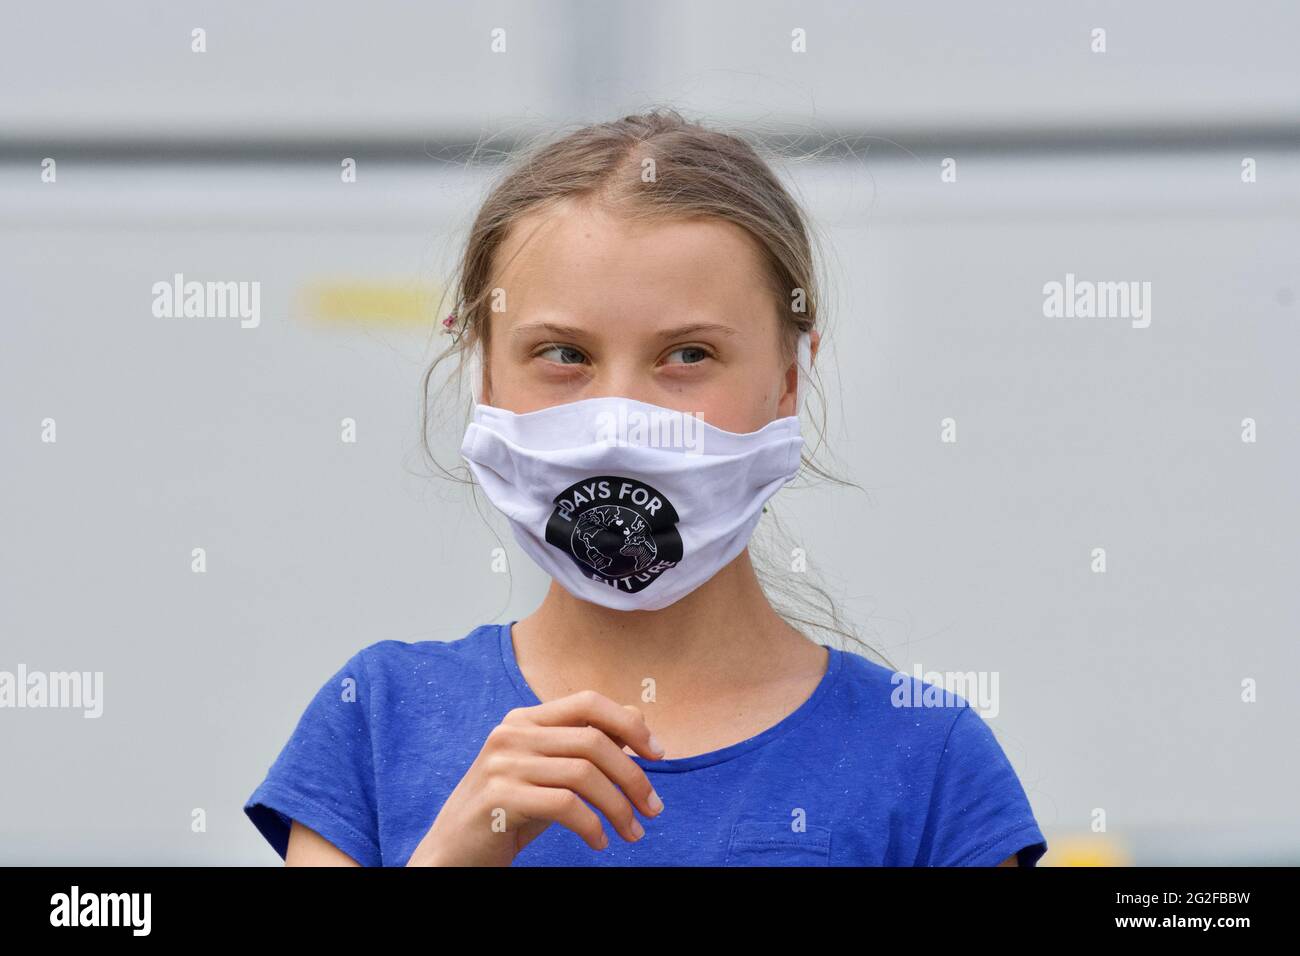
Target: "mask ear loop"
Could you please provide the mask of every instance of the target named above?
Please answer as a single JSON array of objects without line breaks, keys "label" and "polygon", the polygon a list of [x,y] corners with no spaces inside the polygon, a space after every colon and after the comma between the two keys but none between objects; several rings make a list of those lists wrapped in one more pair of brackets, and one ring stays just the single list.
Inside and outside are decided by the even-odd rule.
[{"label": "mask ear loop", "polygon": [[808,331],[800,332],[797,345],[797,358],[798,372],[796,392],[796,401],[795,418],[801,415],[811,372],[811,337]]},{"label": "mask ear loop", "polygon": [[481,404],[482,375],[483,371],[480,355],[480,343],[475,343],[468,351],[465,361],[464,374],[468,377],[472,402],[474,406]]}]

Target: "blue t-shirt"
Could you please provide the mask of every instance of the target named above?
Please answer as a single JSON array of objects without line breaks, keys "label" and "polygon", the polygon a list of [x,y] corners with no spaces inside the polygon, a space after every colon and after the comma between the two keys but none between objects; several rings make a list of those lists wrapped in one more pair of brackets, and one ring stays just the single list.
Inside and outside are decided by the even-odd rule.
[{"label": "blue t-shirt", "polygon": [[[659,761],[630,756],[648,775],[666,807],[656,818],[638,817],[647,832],[639,841],[627,843],[597,810],[610,841],[604,850],[593,850],[574,832],[554,823],[516,855],[514,866],[671,865],[993,866],[1017,852],[1021,866],[1035,865],[1047,847],[1020,782],[985,720],[963,698],[951,693],[947,706],[894,706],[904,689],[919,703],[922,689],[938,689],[859,656],[830,646],[827,671],[811,696],[783,720],[751,738],[709,753]],[[283,858],[293,818],[312,829],[364,866],[404,866],[493,729],[512,708],[540,704],[518,668],[509,625],[483,625],[455,642],[381,640],[355,654],[314,696],[266,777],[243,806],[249,818]]]}]

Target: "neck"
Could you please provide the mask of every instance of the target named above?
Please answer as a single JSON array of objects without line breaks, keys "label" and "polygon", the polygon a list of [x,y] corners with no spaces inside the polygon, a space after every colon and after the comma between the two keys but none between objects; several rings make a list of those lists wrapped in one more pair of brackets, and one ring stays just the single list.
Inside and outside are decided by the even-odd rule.
[{"label": "neck", "polygon": [[585,688],[625,697],[646,678],[696,686],[724,681],[747,685],[789,667],[791,660],[808,652],[813,643],[789,625],[770,607],[746,550],[703,585],[669,607],[654,611],[618,611],[577,599],[554,581],[538,610],[515,624],[513,635],[519,663],[543,701]]}]

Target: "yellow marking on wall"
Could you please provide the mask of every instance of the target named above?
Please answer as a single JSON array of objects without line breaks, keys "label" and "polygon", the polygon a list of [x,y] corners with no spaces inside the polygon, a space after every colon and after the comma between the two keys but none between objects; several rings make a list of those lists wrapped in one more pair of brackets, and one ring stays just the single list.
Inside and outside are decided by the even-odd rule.
[{"label": "yellow marking on wall", "polygon": [[1124,867],[1133,866],[1132,854],[1124,843],[1111,835],[1086,833],[1070,836],[1055,836],[1049,839],[1049,850],[1039,862],[1041,866],[1089,867]]},{"label": "yellow marking on wall", "polygon": [[309,318],[322,322],[396,325],[431,329],[439,324],[443,316],[434,314],[443,290],[417,281],[318,281],[307,284],[300,295],[303,312]]}]

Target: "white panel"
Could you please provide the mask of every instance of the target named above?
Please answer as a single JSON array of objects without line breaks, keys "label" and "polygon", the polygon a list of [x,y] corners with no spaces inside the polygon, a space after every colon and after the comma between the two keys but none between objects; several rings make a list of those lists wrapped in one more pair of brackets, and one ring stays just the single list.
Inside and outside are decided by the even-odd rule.
[{"label": "white panel", "polygon": [[[576,118],[601,119],[663,101],[720,121],[752,122],[817,134],[844,128],[875,133],[935,128],[977,133],[1028,128],[1074,131],[1156,124],[1283,124],[1300,120],[1300,59],[1294,55],[1300,8],[1289,2],[1212,3],[1153,0],[1144,3],[940,2],[694,2],[411,3],[399,0],[251,3],[58,1],[7,5],[0,19],[0,134],[11,136],[282,137],[475,137],[485,129],[521,133]],[[207,29],[208,53],[190,53],[190,30]],[[490,30],[506,29],[507,53],[489,53]],[[1107,52],[1091,53],[1091,30],[1107,30]],[[807,53],[791,52],[791,30],[807,31]]]}]

